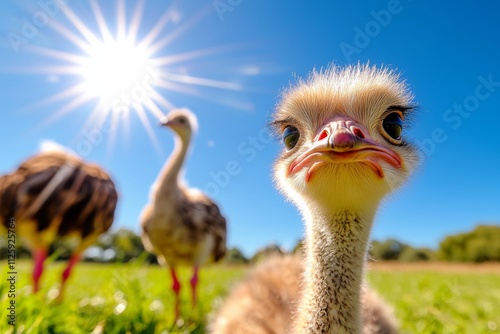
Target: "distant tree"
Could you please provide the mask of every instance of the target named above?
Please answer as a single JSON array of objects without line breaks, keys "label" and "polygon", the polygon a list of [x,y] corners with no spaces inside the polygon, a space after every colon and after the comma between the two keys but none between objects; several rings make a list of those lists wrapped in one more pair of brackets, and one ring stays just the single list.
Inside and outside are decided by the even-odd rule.
[{"label": "distant tree", "polygon": [[140,238],[137,234],[130,230],[122,228],[117,231],[114,236],[113,245],[115,251],[117,255],[117,260],[120,262],[127,262],[134,258],[136,258],[142,254],[145,250],[143,246],[142,242]]},{"label": "distant tree", "polygon": [[294,254],[302,252],[304,249],[304,240],[302,239],[300,240],[299,240],[293,249],[292,252]]},{"label": "distant tree", "polygon": [[285,251],[279,246],[275,244],[271,244],[259,250],[254,254],[250,260],[250,263],[257,263],[268,257],[272,255],[281,255],[285,254]]},{"label": "distant tree", "polygon": [[400,256],[404,249],[409,246],[397,240],[393,239],[386,239],[388,240],[382,241],[373,240],[371,244],[370,250],[370,257],[375,260],[398,260]]},{"label": "distant tree", "polygon": [[415,248],[411,246],[406,246],[399,255],[398,259],[399,261],[410,262],[428,261],[435,260],[436,256],[434,251],[428,248]]},{"label": "distant tree", "polygon": [[[94,246],[89,247],[84,254],[83,261],[94,262],[126,262],[139,257],[148,263],[157,263],[156,256],[145,251],[140,237],[135,232],[123,228],[116,231],[109,232],[102,235]],[[67,261],[70,257],[74,248],[74,241],[70,238],[57,239],[49,248],[49,256],[53,257],[57,260]],[[31,257],[31,252],[24,245],[22,238],[16,238],[16,258]],[[7,239],[5,235],[0,235],[0,259],[7,259]]]},{"label": "distant tree", "polygon": [[457,234],[445,237],[440,243],[438,253],[438,258],[445,261],[470,262],[500,261],[500,225],[478,225],[475,229],[469,232]]},{"label": "distant tree", "polygon": [[156,264],[158,263],[155,255],[150,253],[145,250],[139,235],[128,229],[122,228],[116,231],[107,232],[101,236],[96,244],[87,251],[85,261],[96,262],[128,262],[135,259],[139,259],[147,263]]},{"label": "distant tree", "polygon": [[[31,253],[30,251],[19,238],[17,238],[15,243],[16,253],[16,258],[18,259],[23,258],[27,258],[31,257]],[[0,260],[3,260],[8,258],[8,242],[7,235],[0,235]]]},{"label": "distant tree", "polygon": [[245,257],[243,253],[237,248],[233,247],[235,248],[228,249],[224,258],[224,262],[226,263],[235,264],[244,264],[249,262],[249,259]]},{"label": "distant tree", "polygon": [[428,248],[415,248],[407,244],[394,239],[389,239],[382,241],[372,240],[369,250],[370,258],[374,260],[393,261],[405,261],[409,262],[434,260],[436,256],[434,251]]}]

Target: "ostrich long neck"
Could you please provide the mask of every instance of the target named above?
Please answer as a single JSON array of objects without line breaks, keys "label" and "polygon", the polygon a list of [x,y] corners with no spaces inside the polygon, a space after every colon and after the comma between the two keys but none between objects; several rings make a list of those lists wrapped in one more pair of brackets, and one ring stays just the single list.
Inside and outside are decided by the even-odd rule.
[{"label": "ostrich long neck", "polygon": [[179,173],[182,167],[189,145],[190,139],[188,138],[186,139],[182,138],[176,134],[175,139],[174,149],[172,153],[164,165],[159,174],[156,182],[158,187],[156,191],[157,195],[161,195],[168,194],[178,187],[178,181]]},{"label": "ostrich long neck", "polygon": [[322,215],[314,215],[306,222],[308,227],[306,243],[307,251],[307,260],[305,276],[307,280],[302,300],[299,306],[299,317],[295,327],[295,333],[307,334],[318,333],[353,334],[361,332],[360,305],[360,293],[363,282],[363,271],[368,239],[375,210],[362,216],[349,210],[341,210]]}]

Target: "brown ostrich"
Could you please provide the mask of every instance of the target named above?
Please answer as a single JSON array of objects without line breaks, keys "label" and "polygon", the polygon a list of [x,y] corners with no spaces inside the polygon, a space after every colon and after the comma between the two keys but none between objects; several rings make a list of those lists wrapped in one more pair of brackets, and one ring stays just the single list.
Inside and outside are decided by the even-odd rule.
[{"label": "brown ostrich", "polygon": [[418,161],[418,154],[405,137],[403,131],[412,113],[412,96],[404,82],[391,70],[359,65],[345,68],[331,66],[326,70],[313,72],[307,80],[302,80],[285,92],[276,110],[272,124],[284,144],[284,150],[276,161],[274,170],[277,187],[302,213],[305,225],[305,258],[292,257],[276,258],[254,270],[246,280],[236,287],[218,313],[212,325],[212,332],[217,334],[324,333],[346,334],[365,333],[397,333],[397,327],[389,310],[381,300],[367,288],[364,277],[368,241],[375,214],[382,199],[401,185],[413,171]]},{"label": "brown ostrich", "polygon": [[209,198],[197,189],[185,187],[179,175],[188,150],[192,134],[196,130],[197,121],[195,115],[186,109],[178,109],[172,111],[165,117],[161,119],[161,125],[170,128],[176,134],[174,151],[161,170],[152,188],[150,201],[141,212],[140,222],[143,231],[142,238],[145,249],[157,254],[158,260],[162,265],[168,265],[172,279],[172,289],[175,294],[175,318],[179,318],[179,293],[181,286],[176,273],[176,268],[180,265],[188,265],[193,267],[193,274],[190,282],[193,307],[196,305],[199,267],[209,262],[216,262],[224,256],[226,249],[226,220],[221,214],[217,205]]},{"label": "brown ostrich", "polygon": [[113,182],[105,171],[97,165],[86,163],[77,156],[53,147],[48,151],[42,152],[26,160],[12,173],[0,177],[0,218],[3,226],[8,227],[10,221],[14,222],[16,231],[26,242],[27,247],[31,249],[34,261],[33,278],[33,291],[37,292],[40,287],[40,278],[43,272],[43,267],[50,245],[58,238],[67,237],[76,240],[76,246],[63,273],[60,291],[58,299],[62,298],[64,287],[74,265],[78,262],[83,251],[97,240],[100,234],[108,230],[112,224],[118,196]]}]

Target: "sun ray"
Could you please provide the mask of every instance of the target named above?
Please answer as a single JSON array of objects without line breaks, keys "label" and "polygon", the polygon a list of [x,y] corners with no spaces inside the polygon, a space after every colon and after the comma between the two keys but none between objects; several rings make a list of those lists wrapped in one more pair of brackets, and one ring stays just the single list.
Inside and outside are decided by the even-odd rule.
[{"label": "sun ray", "polygon": [[150,59],[156,65],[154,66],[170,65],[181,62],[202,57],[208,55],[215,54],[230,50],[237,47],[234,45],[226,45],[224,46],[220,46],[197,50],[161,57]]},{"label": "sun ray", "polygon": [[145,129],[147,134],[151,141],[153,145],[153,146],[158,154],[162,155],[162,149],[158,140],[150,123],[148,119],[145,111],[142,105],[138,105],[136,109],[135,109],[140,120]]},{"label": "sun ray", "polygon": [[127,37],[131,42],[135,44],[137,35],[140,25],[142,19],[145,1],[146,0],[138,0],[135,8],[133,11],[133,16],[130,23],[130,27],[128,32]]},{"label": "sun ray", "polygon": [[116,31],[117,40],[124,40],[126,35],[126,18],[125,5],[124,0],[117,0],[117,33]]},{"label": "sun ray", "polygon": [[110,130],[108,134],[108,139],[106,149],[106,157],[110,157],[113,151],[116,140],[118,133],[119,127],[113,125],[120,124],[120,117],[128,117],[128,113],[119,113],[111,112],[109,116],[112,118],[110,119],[111,125]]},{"label": "sun ray", "polygon": [[131,134],[130,116],[130,112],[124,112],[126,113],[121,113],[122,120],[120,124],[122,129],[123,129],[124,137],[126,141],[131,137],[130,132]]},{"label": "sun ray", "polygon": [[192,96],[200,96],[200,92],[197,88],[192,86],[182,85],[178,83],[161,80],[157,85],[158,87],[163,88],[168,91],[177,92]]},{"label": "sun ray", "polygon": [[209,10],[204,10],[198,12],[198,13],[180,26],[178,27],[169,34],[158,41],[152,45],[148,47],[151,51],[151,52],[155,53],[159,50],[163,48],[174,40],[179,37],[196,23],[198,22],[210,12]]},{"label": "sun ray", "polygon": [[16,69],[15,70],[16,73],[28,73],[49,74],[72,75],[80,74],[82,69],[78,66],[72,65],[47,65],[43,67],[36,66],[38,67],[27,67]]},{"label": "sun ray", "polygon": [[[96,132],[104,137],[107,133],[106,134],[105,123],[106,119],[109,117],[109,113],[101,113],[102,107],[101,102],[98,102],[94,107],[85,121],[78,132],[72,138],[70,146],[74,148],[80,155],[85,152],[79,152],[77,151],[82,150],[81,146],[82,140],[89,140],[87,136],[91,136]],[[94,146],[101,144],[93,142],[91,146]],[[86,155],[90,153],[91,152],[87,152]],[[104,141],[104,138],[100,139]]]},{"label": "sun ray", "polygon": [[85,59],[85,57],[72,53],[51,49],[34,45],[28,45],[27,50],[31,51],[31,52],[57,59],[63,60],[72,63],[77,64],[81,64]]},{"label": "sun ray", "polygon": [[64,37],[78,47],[83,51],[88,52],[90,47],[90,45],[78,36],[72,32],[64,26],[56,21],[57,20],[52,20],[49,22],[49,26],[60,35]]},{"label": "sun ray", "polygon": [[44,106],[58,102],[72,97],[82,93],[83,91],[82,84],[77,84],[66,89],[60,92],[39,101],[32,104],[28,105],[20,110],[20,112],[29,112],[40,109]]},{"label": "sun ray", "polygon": [[138,47],[149,48],[150,45],[162,31],[166,24],[175,17],[176,9],[180,1],[179,0],[175,0],[168,10],[162,16],[155,25],[139,44]]},{"label": "sun ray", "polygon": [[[170,110],[176,108],[168,100],[164,99],[161,102],[156,100],[156,97],[154,97],[146,102],[145,101],[145,105],[157,119],[159,119],[164,116],[167,112],[166,111]],[[158,107],[157,103],[165,107],[165,111],[163,111]],[[161,97],[162,96],[158,94],[158,96],[160,96]],[[161,103],[166,103],[164,104]]]},{"label": "sun ray", "polygon": [[101,128],[105,121],[109,116],[110,112],[103,112],[101,111],[105,109],[105,105],[104,101],[99,101],[94,107],[87,118],[87,119],[83,125],[82,125],[80,133],[82,133],[84,129],[97,127]]},{"label": "sun ray", "polygon": [[165,73],[160,75],[165,79],[172,81],[181,82],[179,83],[198,85],[216,88],[220,88],[230,90],[240,91],[244,88],[240,84],[231,82],[221,81],[203,78],[196,77],[188,75]]},{"label": "sun ray", "polygon": [[43,128],[51,124],[77,108],[92,99],[91,97],[85,94],[80,94],[72,99],[67,103],[63,106],[52,113],[46,118],[40,122],[35,130]]},{"label": "sun ray", "polygon": [[156,91],[152,91],[150,94],[150,98],[152,102],[152,103],[156,103],[158,104],[167,110],[175,109],[176,107],[171,101],[167,99]]},{"label": "sun ray", "polygon": [[96,21],[104,43],[107,43],[113,40],[113,38],[110,32],[103,15],[98,3],[96,0],[91,0],[90,2],[94,16]]},{"label": "sun ray", "polygon": [[93,45],[100,42],[99,40],[91,31],[78,17],[68,6],[63,6],[62,9],[63,12],[71,23],[72,23],[79,33],[87,40],[88,44]]}]

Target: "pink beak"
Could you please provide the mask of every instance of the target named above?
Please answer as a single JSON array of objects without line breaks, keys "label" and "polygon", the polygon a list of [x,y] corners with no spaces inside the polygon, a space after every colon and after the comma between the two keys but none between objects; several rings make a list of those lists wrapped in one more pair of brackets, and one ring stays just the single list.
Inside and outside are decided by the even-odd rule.
[{"label": "pink beak", "polygon": [[160,118],[159,123],[160,126],[168,126],[172,123],[171,122],[168,118],[169,117],[164,116]]},{"label": "pink beak", "polygon": [[381,159],[396,168],[401,168],[402,164],[402,159],[392,150],[375,142],[363,127],[350,119],[337,117],[322,127],[313,141],[313,145],[290,164],[288,174],[290,175],[298,172],[302,169],[308,167],[306,178],[307,182],[311,180],[313,173],[317,168],[326,163],[337,163],[341,164],[354,163],[364,163],[371,167],[380,178],[384,178],[384,173],[380,163]]}]

